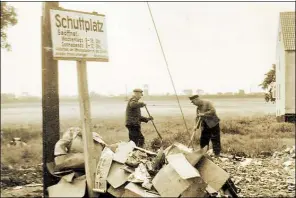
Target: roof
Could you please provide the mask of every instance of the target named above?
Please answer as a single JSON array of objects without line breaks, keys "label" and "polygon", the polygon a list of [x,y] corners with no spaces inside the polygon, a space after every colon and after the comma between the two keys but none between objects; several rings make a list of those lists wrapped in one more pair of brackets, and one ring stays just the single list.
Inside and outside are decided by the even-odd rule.
[{"label": "roof", "polygon": [[295,12],[281,12],[280,15],[280,20],[281,28],[285,50],[295,50]]}]

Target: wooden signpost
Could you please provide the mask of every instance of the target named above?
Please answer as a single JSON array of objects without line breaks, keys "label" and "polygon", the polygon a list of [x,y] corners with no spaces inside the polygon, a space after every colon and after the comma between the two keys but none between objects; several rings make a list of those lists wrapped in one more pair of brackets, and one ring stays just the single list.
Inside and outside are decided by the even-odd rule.
[{"label": "wooden signpost", "polygon": [[[77,60],[78,91],[79,91],[80,110],[82,125],[82,134],[84,146],[85,166],[88,194],[89,197],[93,197],[96,195],[93,191],[96,167],[96,163],[93,140],[91,130],[91,114],[87,78],[87,72],[86,61],[108,62],[108,54],[106,28],[105,15],[77,11],[58,8],[56,6],[49,10],[50,22],[50,27],[45,27],[50,29],[52,45],[51,50],[53,60]],[[51,4],[54,2],[46,2],[43,4]],[[48,150],[52,149],[52,153],[54,147],[46,149]],[[43,105],[43,109],[49,107]],[[46,123],[42,122],[44,126]]]},{"label": "wooden signpost", "polygon": [[41,48],[42,56],[42,106],[43,140],[43,186],[44,194],[46,194],[46,190],[49,186],[53,185],[57,182],[55,177],[50,174],[47,168],[46,164],[54,161],[54,148],[55,144],[59,139],[60,124],[59,123],[59,98],[58,75],[58,65],[57,61],[53,59],[52,50],[51,52],[52,44],[50,26],[49,9],[58,7],[58,2],[44,2],[43,5],[43,14],[41,22],[42,32],[42,50]]}]

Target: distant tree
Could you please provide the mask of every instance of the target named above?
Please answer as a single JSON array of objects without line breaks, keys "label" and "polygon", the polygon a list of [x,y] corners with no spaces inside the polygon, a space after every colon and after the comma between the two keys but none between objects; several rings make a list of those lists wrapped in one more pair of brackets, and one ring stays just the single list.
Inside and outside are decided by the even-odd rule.
[{"label": "distant tree", "polygon": [[7,4],[7,2],[2,2],[1,0],[1,48],[3,48],[9,51],[11,50],[11,46],[7,41],[7,29],[9,26],[13,26],[17,24],[17,15],[14,7]]},{"label": "distant tree", "polygon": [[267,90],[267,93],[265,93],[265,98],[266,102],[273,102],[275,101],[275,97],[274,99],[272,93],[273,89],[272,91],[273,88],[272,85],[276,80],[276,66],[277,65],[273,64],[271,69],[267,74],[266,72],[265,77],[263,81],[260,85],[263,90]]}]

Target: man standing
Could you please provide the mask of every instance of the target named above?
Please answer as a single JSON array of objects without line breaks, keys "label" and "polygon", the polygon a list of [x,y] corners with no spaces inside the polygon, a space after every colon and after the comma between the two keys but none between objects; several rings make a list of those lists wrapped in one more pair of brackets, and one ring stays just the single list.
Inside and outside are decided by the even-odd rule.
[{"label": "man standing", "polygon": [[139,101],[143,95],[143,90],[139,89],[134,89],[133,91],[133,95],[129,100],[126,109],[126,117],[125,122],[127,127],[129,131],[129,140],[132,140],[139,147],[143,147],[145,140],[145,139],[141,132],[141,122],[145,122],[146,123],[151,120],[153,120],[153,117],[146,118],[146,117],[141,116],[141,112],[140,108],[144,107],[147,105],[144,103]]},{"label": "man standing", "polygon": [[201,128],[200,147],[202,148],[208,145],[209,145],[210,139],[211,141],[213,146],[213,150],[216,157],[220,155],[221,150],[220,137],[220,129],[219,122],[220,120],[217,115],[215,109],[211,103],[211,102],[203,100],[197,95],[194,95],[190,97],[189,98],[193,104],[197,106],[196,115],[195,125],[194,130],[196,130],[198,124],[198,120],[201,119]]}]

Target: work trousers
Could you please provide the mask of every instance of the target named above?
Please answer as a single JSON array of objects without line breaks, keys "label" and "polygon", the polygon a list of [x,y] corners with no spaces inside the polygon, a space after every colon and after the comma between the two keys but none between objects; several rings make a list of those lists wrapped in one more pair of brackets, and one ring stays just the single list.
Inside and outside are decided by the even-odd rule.
[{"label": "work trousers", "polygon": [[200,140],[200,147],[202,148],[208,145],[209,145],[210,139],[211,141],[213,146],[213,150],[215,155],[219,155],[221,151],[220,134],[220,128],[219,123],[214,127],[213,128],[209,128],[207,124],[204,121],[202,128]]},{"label": "work trousers", "polygon": [[129,133],[129,140],[134,142],[138,147],[143,147],[144,145],[145,139],[142,133],[141,132],[141,126],[137,125],[126,125],[127,129],[128,127]]}]

